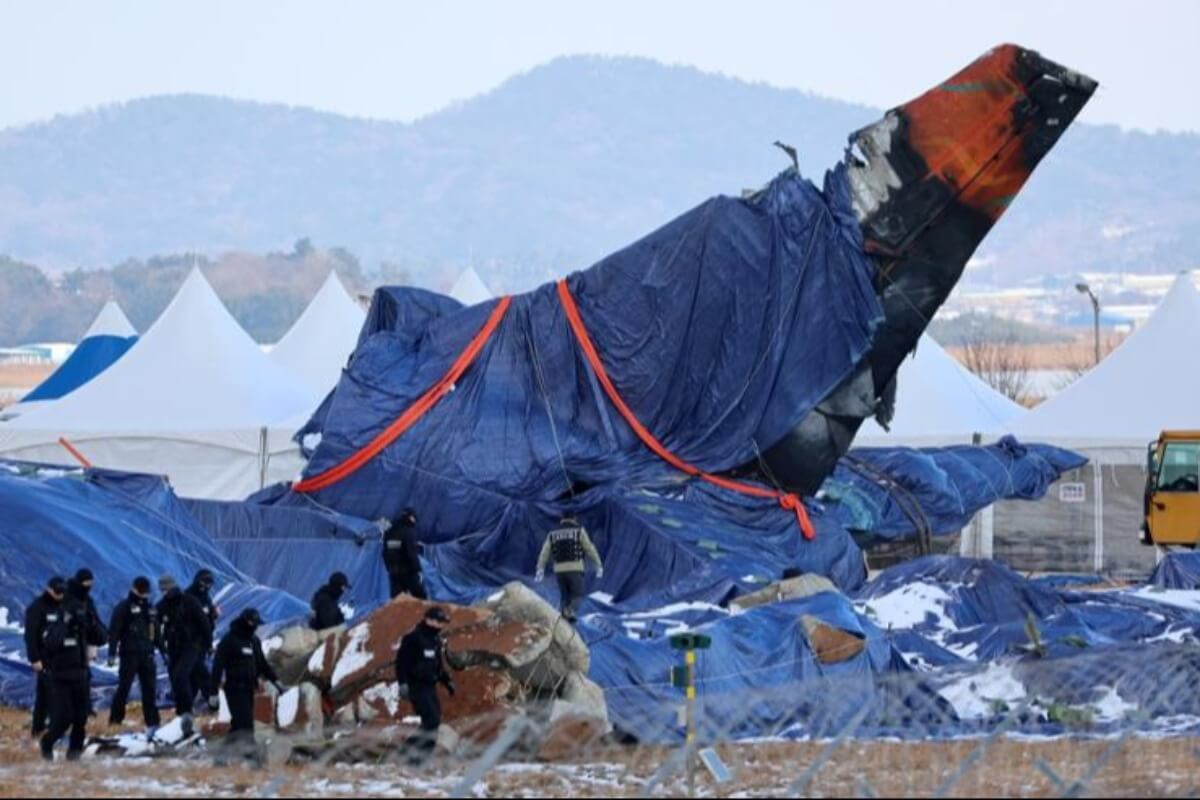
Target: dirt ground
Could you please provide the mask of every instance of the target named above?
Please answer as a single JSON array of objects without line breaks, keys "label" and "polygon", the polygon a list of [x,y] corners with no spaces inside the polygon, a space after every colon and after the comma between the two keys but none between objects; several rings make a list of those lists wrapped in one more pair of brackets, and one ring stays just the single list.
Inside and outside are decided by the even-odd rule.
[{"label": "dirt ground", "polygon": [[[1077,796],[1174,796],[1195,794],[1200,786],[1200,739],[1180,737],[1111,739],[1036,739],[965,740],[939,743],[849,742],[835,748],[825,743],[751,743],[719,746],[718,751],[734,775],[732,781],[718,788],[701,768],[696,785],[703,796],[834,796],[931,796],[959,771],[962,776],[948,796],[1044,797],[1066,795],[1082,779]],[[420,770],[389,763],[216,768],[201,749],[180,756],[135,759],[94,756],[75,764],[43,764],[27,731],[27,712],[0,709],[0,797],[232,796],[319,797],[389,796],[432,797],[452,795],[474,764],[441,759]],[[478,797],[597,796],[682,796],[687,787],[680,773],[655,778],[674,753],[660,748],[607,746],[592,750],[570,764],[504,763],[486,772],[470,793]],[[815,763],[820,763],[807,783],[796,784]]]}]

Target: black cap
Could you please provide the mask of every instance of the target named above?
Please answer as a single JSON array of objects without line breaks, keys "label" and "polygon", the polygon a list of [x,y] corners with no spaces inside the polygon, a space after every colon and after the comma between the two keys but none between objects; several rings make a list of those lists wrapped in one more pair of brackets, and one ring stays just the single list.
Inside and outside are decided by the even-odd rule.
[{"label": "black cap", "polygon": [[138,576],[133,580],[132,585],[133,589],[140,593],[147,594],[151,591],[151,583],[148,577],[144,576]]},{"label": "black cap", "polygon": [[396,519],[397,524],[409,526],[415,526],[417,523],[417,519],[414,509],[408,508],[400,512]]},{"label": "black cap", "polygon": [[74,577],[75,581],[81,584],[89,582],[94,582],[94,574],[89,568],[81,568],[76,573]]},{"label": "black cap", "polygon": [[238,619],[250,625],[257,626],[261,625],[263,621],[261,616],[257,609],[253,608],[246,608],[240,615]]},{"label": "black cap", "polygon": [[445,623],[450,623],[450,618],[447,612],[440,606],[434,606],[426,611],[424,618],[427,620]]},{"label": "black cap", "polygon": [[206,568],[197,572],[194,579],[194,582],[200,584],[214,584],[214,577],[212,571]]},{"label": "black cap", "polygon": [[46,588],[54,593],[61,594],[65,593],[67,586],[66,580],[60,576],[53,576],[47,581]]},{"label": "black cap", "polygon": [[339,571],[332,574],[329,580],[329,584],[332,586],[342,588],[351,588],[351,584],[348,577],[345,573]]}]

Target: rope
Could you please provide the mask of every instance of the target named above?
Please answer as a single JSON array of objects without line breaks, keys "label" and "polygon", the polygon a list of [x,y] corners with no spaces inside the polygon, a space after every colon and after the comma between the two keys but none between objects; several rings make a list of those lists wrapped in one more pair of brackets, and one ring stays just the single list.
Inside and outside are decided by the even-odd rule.
[{"label": "rope", "polygon": [[570,325],[581,348],[610,400],[630,427],[653,453],[679,471],[725,489],[751,496],[776,500],[783,509],[793,512],[805,539],[812,540],[815,536],[815,531],[803,503],[797,495],[737,481],[707,473],[683,460],[668,450],[640,421],[624,401],[612,382],[592,341],[565,280],[560,280],[557,285],[559,297]]},{"label": "rope", "polygon": [[883,488],[889,497],[893,498],[904,514],[914,526],[917,536],[919,552],[923,556],[932,552],[932,530],[927,517],[920,502],[913,493],[887,473],[877,468],[872,464],[847,453],[842,460],[848,468]]},{"label": "rope", "polygon": [[511,297],[505,296],[498,301],[485,324],[451,366],[450,370],[369,443],[335,466],[322,473],[299,482],[292,487],[294,491],[302,493],[314,492],[337,483],[354,473],[381,452],[416,423],[446,395],[454,389],[456,383],[475,360],[503,319],[511,304]]},{"label": "rope", "polygon": [[544,403],[560,468],[562,472],[568,493],[575,498],[574,484],[571,478],[565,462],[565,457],[561,446],[553,413],[545,381],[539,352],[538,352],[535,339],[528,328],[526,328],[526,335],[532,358],[535,374]]}]

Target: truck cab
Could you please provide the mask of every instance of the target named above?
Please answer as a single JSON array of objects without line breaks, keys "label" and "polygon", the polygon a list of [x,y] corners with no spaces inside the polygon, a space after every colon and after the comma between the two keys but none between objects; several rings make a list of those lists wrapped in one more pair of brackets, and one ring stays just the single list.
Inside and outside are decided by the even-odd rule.
[{"label": "truck cab", "polygon": [[1147,451],[1147,477],[1144,495],[1144,517],[1142,540],[1147,545],[1195,547],[1200,541],[1200,431],[1164,431],[1156,441],[1149,444]]}]

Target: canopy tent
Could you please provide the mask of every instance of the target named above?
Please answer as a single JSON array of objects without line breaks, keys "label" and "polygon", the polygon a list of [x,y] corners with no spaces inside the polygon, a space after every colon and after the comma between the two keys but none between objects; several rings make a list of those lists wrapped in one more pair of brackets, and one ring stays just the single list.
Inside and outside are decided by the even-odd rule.
[{"label": "canopy tent", "polygon": [[1087,451],[1094,459],[1123,464],[1143,464],[1147,442],[1156,439],[1161,429],[1197,428],[1196,398],[1200,395],[1200,378],[1195,347],[1200,338],[1200,298],[1188,273],[1181,274],[1148,321],[1097,366],[1060,393],[1038,406],[1012,427],[1022,439],[1050,442]]},{"label": "canopy tent", "polygon": [[449,292],[449,296],[457,300],[465,306],[469,306],[484,302],[493,298],[494,294],[489,290],[473,267],[467,267],[458,277]]},{"label": "canopy tent", "polygon": [[242,497],[269,483],[292,477],[302,465],[286,421],[316,407],[320,394],[265,356],[232,317],[198,269],[193,271],[160,317],[124,358],[80,389],[54,403],[0,425],[0,455],[51,463],[75,463],[58,439],[65,436],[91,463],[102,467],[167,475],[180,495],[226,499]]},{"label": "canopy tent", "polygon": [[107,369],[127,352],[137,340],[137,333],[119,306],[115,301],[109,301],[104,306],[71,355],[59,368],[23,398],[19,404],[6,411],[6,417],[17,416],[31,411],[71,393],[88,382]]},{"label": "canopy tent", "polygon": [[270,353],[268,357],[322,395],[333,389],[339,379],[341,372],[354,348],[366,314],[345,289],[335,272],[331,272],[306,309]]},{"label": "canopy tent", "polygon": [[934,446],[970,443],[976,433],[988,440],[1009,433],[1012,425],[1026,410],[996,391],[954,359],[926,333],[912,356],[899,369],[894,416],[887,431],[872,419],[865,422],[855,439],[855,446]]},{"label": "canopy tent", "polygon": [[996,530],[1005,532],[996,542],[995,554],[1023,569],[1052,570],[1099,570],[1140,575],[1154,568],[1156,552],[1138,542],[1143,513],[1146,447],[1164,429],[1197,427],[1196,397],[1200,394],[1200,372],[1196,368],[1195,342],[1200,340],[1200,299],[1189,274],[1181,274],[1148,321],[1096,367],[1012,424],[1013,431],[1021,440],[1045,442],[1070,448],[1090,458],[1090,466],[1066,477],[1063,491],[1030,505],[1002,503],[996,509]]}]

